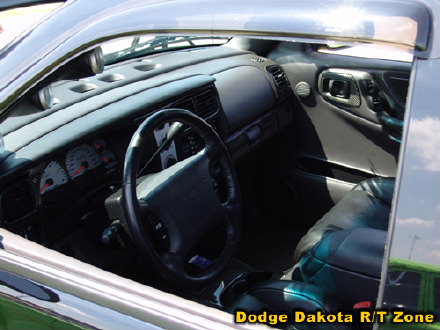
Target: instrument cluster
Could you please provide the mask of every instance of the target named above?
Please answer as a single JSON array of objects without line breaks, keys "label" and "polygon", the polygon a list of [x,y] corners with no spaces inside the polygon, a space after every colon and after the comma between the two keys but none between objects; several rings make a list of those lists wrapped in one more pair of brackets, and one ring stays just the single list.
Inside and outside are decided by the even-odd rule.
[{"label": "instrument cluster", "polygon": [[117,164],[115,154],[108,148],[104,139],[99,138],[94,140],[90,143],[85,143],[68,150],[63,160],[50,160],[45,166],[39,178],[39,189],[40,195],[46,194],[71,181],[77,181],[79,177],[85,176],[85,174],[95,169],[102,167],[106,170],[106,173],[111,173],[116,171]]}]

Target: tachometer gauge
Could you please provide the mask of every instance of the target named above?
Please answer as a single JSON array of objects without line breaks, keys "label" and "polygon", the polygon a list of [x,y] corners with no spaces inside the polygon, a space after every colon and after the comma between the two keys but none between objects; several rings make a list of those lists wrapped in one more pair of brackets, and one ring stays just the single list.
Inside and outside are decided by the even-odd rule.
[{"label": "tachometer gauge", "polygon": [[95,168],[102,164],[102,159],[93,147],[87,144],[83,144],[73,149],[69,150],[66,156],[66,167],[71,178],[75,178],[85,173],[90,170]]},{"label": "tachometer gauge", "polygon": [[40,194],[43,194],[56,188],[65,183],[69,181],[68,176],[66,172],[63,168],[59,163],[55,161],[50,161],[46,166],[44,170],[40,179]]}]

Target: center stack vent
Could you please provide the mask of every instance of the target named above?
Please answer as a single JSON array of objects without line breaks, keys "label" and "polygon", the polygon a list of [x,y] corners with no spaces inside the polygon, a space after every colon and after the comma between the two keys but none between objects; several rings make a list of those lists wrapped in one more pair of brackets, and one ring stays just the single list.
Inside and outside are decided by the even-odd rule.
[{"label": "center stack vent", "polygon": [[188,110],[194,113],[204,119],[211,117],[218,112],[219,106],[215,91],[214,91],[213,87],[209,87],[194,95],[195,96],[188,97],[171,104],[170,107]]}]

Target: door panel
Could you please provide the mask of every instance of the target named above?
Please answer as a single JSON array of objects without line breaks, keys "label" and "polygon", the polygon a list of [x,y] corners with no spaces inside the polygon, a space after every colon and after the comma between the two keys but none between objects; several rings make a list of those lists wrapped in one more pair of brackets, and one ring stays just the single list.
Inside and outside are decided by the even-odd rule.
[{"label": "door panel", "polygon": [[282,152],[285,158],[283,175],[296,189],[298,198],[297,205],[301,217],[307,221],[313,223],[338,201],[358,182],[375,176],[394,177],[400,145],[399,141],[403,124],[404,103],[411,67],[410,63],[385,60],[354,58],[346,56],[318,53],[309,46],[300,47],[287,43],[282,43],[268,56],[281,64],[294,90],[296,86],[303,88],[308,85],[310,89],[310,96],[297,92],[295,99],[294,124],[283,140]]}]

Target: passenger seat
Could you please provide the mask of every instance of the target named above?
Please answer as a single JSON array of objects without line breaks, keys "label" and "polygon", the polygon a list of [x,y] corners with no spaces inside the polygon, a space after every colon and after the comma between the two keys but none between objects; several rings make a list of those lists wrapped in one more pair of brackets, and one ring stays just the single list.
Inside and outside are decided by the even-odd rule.
[{"label": "passenger seat", "polygon": [[306,235],[301,239],[296,248],[294,256],[295,264],[324,237],[323,236],[337,230],[345,230],[359,228],[372,228],[386,231],[388,227],[388,223],[391,204],[394,188],[395,179],[378,177],[361,182],[357,185],[339,202],[326,214],[310,228]]}]

